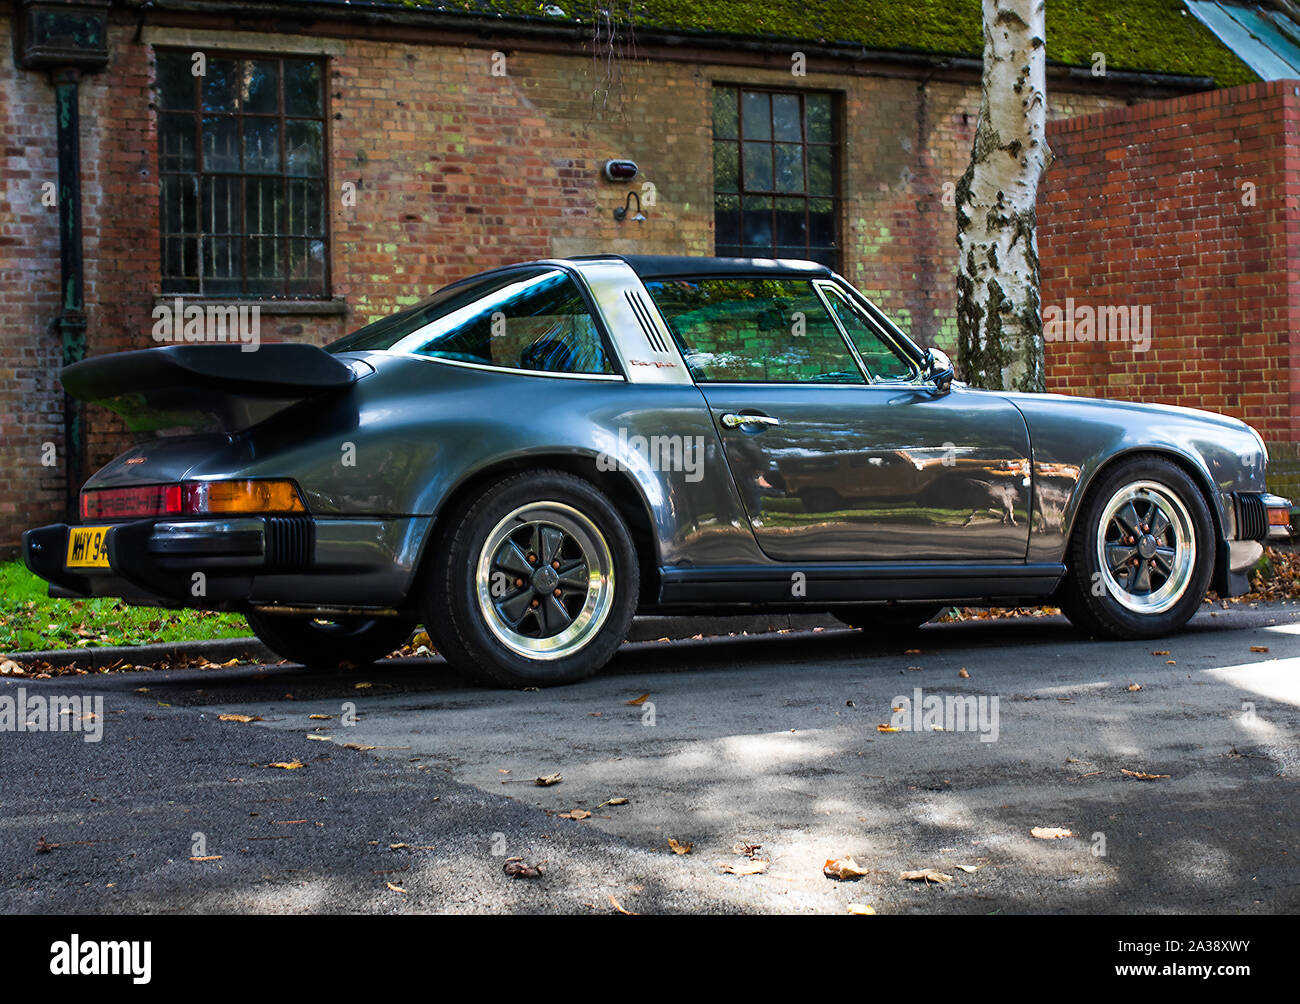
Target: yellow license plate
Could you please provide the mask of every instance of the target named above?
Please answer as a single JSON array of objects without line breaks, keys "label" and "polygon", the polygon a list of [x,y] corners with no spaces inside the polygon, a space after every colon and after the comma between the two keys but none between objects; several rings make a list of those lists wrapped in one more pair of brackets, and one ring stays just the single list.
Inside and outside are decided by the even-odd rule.
[{"label": "yellow license plate", "polygon": [[110,527],[81,527],[71,528],[69,533],[66,566],[70,568],[86,567],[103,568],[110,568],[106,544],[106,537]]}]

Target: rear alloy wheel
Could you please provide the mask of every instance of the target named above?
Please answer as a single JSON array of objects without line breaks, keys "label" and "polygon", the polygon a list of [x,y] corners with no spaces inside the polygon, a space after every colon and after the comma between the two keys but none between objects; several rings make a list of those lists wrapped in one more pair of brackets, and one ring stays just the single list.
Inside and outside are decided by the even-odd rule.
[{"label": "rear alloy wheel", "polygon": [[889,638],[912,634],[938,614],[942,607],[934,604],[871,605],[867,604],[833,610],[833,615],[844,623],[874,637]]},{"label": "rear alloy wheel", "polygon": [[1181,629],[1194,614],[1202,601],[1213,571],[1214,553],[1213,520],[1203,496],[1184,470],[1161,458],[1138,458],[1124,463],[1102,477],[1081,509],[1069,550],[1068,572],[1060,591],[1061,608],[1075,625],[1099,637],[1122,639],[1154,638]]},{"label": "rear alloy wheel", "polygon": [[448,516],[447,531],[435,543],[432,589],[427,589],[424,603],[425,623],[438,650],[456,668],[473,680],[499,686],[552,686],[581,680],[604,666],[625,638],[635,607],[640,578],[631,539],[616,509],[597,488],[578,478],[555,470],[512,476]]},{"label": "rear alloy wheel", "polygon": [[249,611],[245,616],[255,634],[268,648],[287,660],[317,669],[367,666],[397,649],[409,638],[415,626],[413,620],[396,617],[321,619],[305,615],[277,614]]}]

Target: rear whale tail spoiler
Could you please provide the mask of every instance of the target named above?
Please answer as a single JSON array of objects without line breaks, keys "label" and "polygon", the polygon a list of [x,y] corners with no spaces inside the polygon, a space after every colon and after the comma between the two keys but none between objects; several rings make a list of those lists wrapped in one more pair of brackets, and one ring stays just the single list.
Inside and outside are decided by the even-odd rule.
[{"label": "rear whale tail spoiler", "polygon": [[314,345],[302,343],[264,343],[255,352],[244,351],[239,344],[197,345],[173,345],[88,358],[62,369],[61,382],[70,397],[100,405],[123,416],[132,431],[149,431],[186,425],[232,431],[251,426],[290,405],[309,398],[342,391],[358,380],[358,373],[344,361]]}]

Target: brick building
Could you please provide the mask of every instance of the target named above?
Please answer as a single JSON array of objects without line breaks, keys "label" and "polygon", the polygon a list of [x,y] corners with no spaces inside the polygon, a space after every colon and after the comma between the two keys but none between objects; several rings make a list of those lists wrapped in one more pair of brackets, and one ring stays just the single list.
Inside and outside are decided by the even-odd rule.
[{"label": "brick building", "polygon": [[[112,416],[90,409],[67,436],[58,371],[64,358],[151,346],[154,305],[173,302],[258,304],[263,339],[328,341],[466,274],[509,261],[594,251],[779,254],[818,257],[834,265],[922,341],[953,348],[953,185],[965,168],[979,105],[979,0],[684,4],[655,0],[608,8],[495,0],[434,4],[310,0],[0,1],[0,387],[5,403],[0,431],[0,547],[12,548],[22,528],[58,517],[78,480],[120,450],[128,435]],[[1050,115],[1111,128],[1136,101],[1180,98],[1257,77],[1175,0],[1074,0],[1048,7]],[[69,302],[70,224],[59,208],[79,182],[84,305]],[[636,160],[641,172],[632,184],[607,181],[601,167],[611,157]],[[1055,132],[1067,152],[1064,175],[1089,126]],[[60,125],[81,144],[59,166]],[[1075,278],[1062,258],[1048,258],[1051,281]],[[613,214],[639,195],[645,221]],[[1068,356],[1062,384],[1075,387],[1082,362]],[[1243,408],[1262,392],[1242,385]]]}]

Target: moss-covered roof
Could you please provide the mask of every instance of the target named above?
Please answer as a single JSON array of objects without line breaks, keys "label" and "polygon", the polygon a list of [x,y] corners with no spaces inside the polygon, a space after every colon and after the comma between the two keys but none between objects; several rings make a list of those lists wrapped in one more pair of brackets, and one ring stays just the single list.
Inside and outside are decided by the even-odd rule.
[{"label": "moss-covered roof", "polygon": [[[978,57],[982,53],[981,0],[582,0],[380,0],[372,6],[401,5],[458,12],[588,22],[600,6],[626,19],[629,11],[639,28],[858,45],[877,50],[913,51]],[[1185,8],[1182,0],[1046,0],[1048,58],[1057,63],[1090,67],[1095,52],[1105,53],[1107,68],[1209,77],[1222,87],[1251,82],[1259,78]]]}]

